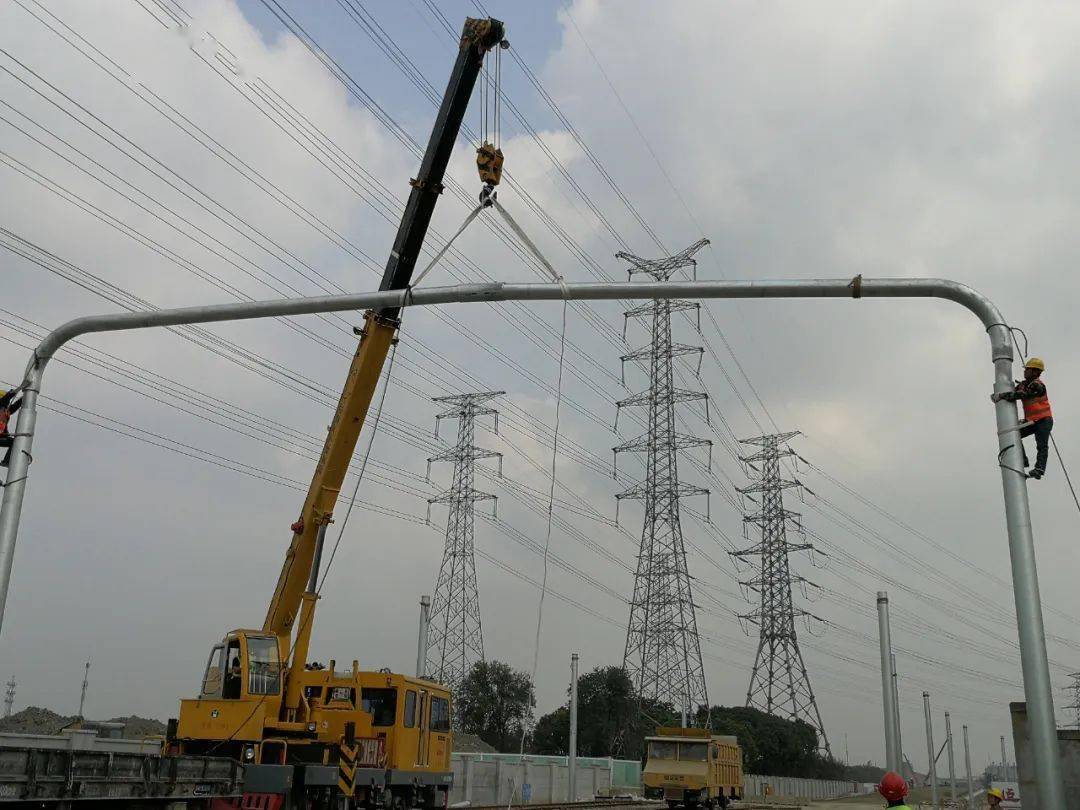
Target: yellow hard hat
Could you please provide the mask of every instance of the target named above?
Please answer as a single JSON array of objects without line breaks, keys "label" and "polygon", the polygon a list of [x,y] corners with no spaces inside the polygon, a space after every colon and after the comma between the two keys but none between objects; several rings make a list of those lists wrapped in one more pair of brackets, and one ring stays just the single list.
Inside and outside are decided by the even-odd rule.
[{"label": "yellow hard hat", "polygon": [[1034,368],[1044,372],[1045,369],[1045,364],[1042,359],[1035,357],[1030,357],[1025,364],[1025,368]]},{"label": "yellow hard hat", "polygon": [[996,798],[1004,800],[1004,795],[1000,789],[996,788],[990,788],[987,792],[987,796]]}]

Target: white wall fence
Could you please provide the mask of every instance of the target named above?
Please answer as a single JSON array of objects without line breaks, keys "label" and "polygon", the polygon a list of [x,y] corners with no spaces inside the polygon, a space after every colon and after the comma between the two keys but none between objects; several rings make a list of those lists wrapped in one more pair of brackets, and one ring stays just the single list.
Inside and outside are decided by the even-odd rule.
[{"label": "white wall fence", "polygon": [[[451,758],[454,780],[450,803],[467,801],[475,805],[492,805],[519,804],[559,802],[567,800],[568,770],[565,757],[525,755],[524,760],[515,755],[454,753]],[[831,799],[859,793],[861,786],[856,782],[807,779],[746,774],[744,778],[744,796],[757,798],[768,795],[787,798],[812,799]],[[611,791],[612,776],[620,764],[640,765],[616,760],[578,758],[577,800],[585,800]],[[615,786],[614,792],[640,791],[639,785]]]},{"label": "white wall fence", "polygon": [[[451,759],[454,781],[450,799],[451,804],[464,801],[477,805],[493,805],[515,803],[546,803],[567,801],[568,767],[563,762],[538,760],[527,755],[523,761],[485,760],[478,756],[454,753]],[[609,790],[611,782],[611,768],[606,765],[583,764],[579,761],[576,785],[577,800],[586,800]]]},{"label": "white wall fence", "polygon": [[744,795],[750,797],[766,796],[766,785],[770,790],[770,795],[788,798],[815,799],[826,799],[842,797],[861,792],[860,786],[858,782],[822,780],[747,774],[744,777]]}]

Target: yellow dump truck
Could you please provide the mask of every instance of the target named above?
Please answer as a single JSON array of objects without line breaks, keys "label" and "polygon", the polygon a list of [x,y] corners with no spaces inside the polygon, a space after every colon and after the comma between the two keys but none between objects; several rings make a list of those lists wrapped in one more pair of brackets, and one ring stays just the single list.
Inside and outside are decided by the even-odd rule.
[{"label": "yellow dump truck", "polygon": [[742,797],[743,787],[742,752],[735,737],[713,735],[706,729],[661,727],[657,729],[656,736],[646,738],[647,758],[643,774],[643,789],[645,798],[665,800],[670,808],[726,808],[729,802]]}]

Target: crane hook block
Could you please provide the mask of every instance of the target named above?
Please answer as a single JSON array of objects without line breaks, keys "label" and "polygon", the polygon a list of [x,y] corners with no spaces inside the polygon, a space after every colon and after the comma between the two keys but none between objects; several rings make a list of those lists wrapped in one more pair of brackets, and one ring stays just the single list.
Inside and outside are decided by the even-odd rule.
[{"label": "crane hook block", "polygon": [[477,167],[481,181],[486,185],[493,186],[498,185],[501,179],[504,157],[502,151],[490,143],[486,142],[477,150]]}]

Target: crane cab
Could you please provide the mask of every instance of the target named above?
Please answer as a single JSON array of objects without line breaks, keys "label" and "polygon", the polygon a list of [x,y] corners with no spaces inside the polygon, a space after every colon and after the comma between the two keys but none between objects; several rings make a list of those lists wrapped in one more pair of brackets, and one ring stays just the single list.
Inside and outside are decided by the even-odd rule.
[{"label": "crane cab", "polygon": [[[311,745],[338,745],[342,739],[370,736],[373,718],[362,703],[361,674],[355,661],[350,671],[337,672],[333,660],[327,669],[317,664],[301,664],[302,668],[292,672],[287,664],[290,638],[258,630],[235,630],[212,647],[204,669],[198,698],[182,700],[174,737],[185,753],[208,752],[259,762],[267,758],[257,745],[274,738],[291,747],[308,746],[308,753],[318,757]],[[296,689],[295,701],[288,699]],[[276,748],[272,761],[279,759]]]},{"label": "crane cab", "polygon": [[199,699],[241,700],[251,698],[263,699],[280,694],[281,688],[282,661],[281,638],[272,635],[237,631],[230,634],[212,648],[204,673]]},{"label": "crane cab", "polygon": [[173,739],[185,753],[212,753],[248,761],[256,760],[260,752],[250,744],[264,740],[267,728],[280,717],[283,697],[284,669],[282,663],[288,652],[284,647],[288,639],[255,630],[234,630],[212,647],[204,668],[198,699],[182,699]]},{"label": "crane cab", "polygon": [[235,630],[212,647],[205,666],[198,698],[181,700],[179,719],[170,723],[168,743],[171,752],[233,757],[248,765],[292,766],[305,785],[334,776],[338,791],[366,807],[446,807],[453,779],[450,764],[451,737],[450,694],[441,684],[384,671],[360,671],[356,660],[348,671],[336,672],[336,665],[301,664],[294,670],[285,663],[291,651],[288,637],[255,630]]}]

